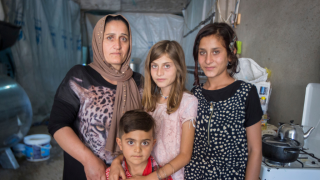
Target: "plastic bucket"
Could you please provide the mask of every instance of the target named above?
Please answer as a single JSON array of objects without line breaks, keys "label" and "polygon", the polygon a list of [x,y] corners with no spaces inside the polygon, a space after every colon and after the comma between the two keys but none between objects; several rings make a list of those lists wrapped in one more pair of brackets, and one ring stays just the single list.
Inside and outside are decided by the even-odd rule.
[{"label": "plastic bucket", "polygon": [[42,161],[46,160],[50,158],[50,152],[51,146],[50,144],[51,136],[44,134],[34,134],[36,135],[31,135],[24,137],[25,148],[26,158],[29,161],[34,161],[32,162]]},{"label": "plastic bucket", "polygon": [[16,157],[20,158],[24,156],[25,156],[25,144],[22,144],[20,143],[12,147],[13,152]]}]

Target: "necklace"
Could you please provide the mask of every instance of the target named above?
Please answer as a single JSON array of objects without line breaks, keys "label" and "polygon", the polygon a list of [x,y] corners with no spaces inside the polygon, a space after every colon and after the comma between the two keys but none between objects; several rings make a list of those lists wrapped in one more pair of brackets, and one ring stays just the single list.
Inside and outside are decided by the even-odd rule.
[{"label": "necklace", "polygon": [[160,91],[160,95],[165,99],[169,98],[167,97],[169,96],[165,96],[163,95],[161,89]]}]

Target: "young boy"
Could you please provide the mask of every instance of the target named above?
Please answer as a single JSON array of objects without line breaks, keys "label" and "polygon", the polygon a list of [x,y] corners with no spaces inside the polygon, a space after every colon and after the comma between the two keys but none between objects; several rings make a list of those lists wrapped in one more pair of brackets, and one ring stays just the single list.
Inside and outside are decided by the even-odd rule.
[{"label": "young boy", "polygon": [[[123,167],[127,178],[137,175],[141,176],[145,176],[159,169],[159,167],[157,163],[151,155],[151,152],[156,142],[156,139],[154,139],[154,134],[155,122],[151,115],[142,110],[132,110],[125,113],[120,120],[119,129],[119,136],[116,140],[119,146],[123,153],[124,159],[122,163],[122,167]],[[110,166],[106,171],[107,180],[109,179]],[[166,179],[172,180],[171,175]]]}]

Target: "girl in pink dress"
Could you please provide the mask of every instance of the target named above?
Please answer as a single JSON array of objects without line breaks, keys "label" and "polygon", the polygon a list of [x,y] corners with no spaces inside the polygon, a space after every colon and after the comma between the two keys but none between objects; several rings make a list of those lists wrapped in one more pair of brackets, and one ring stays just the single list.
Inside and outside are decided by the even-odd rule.
[{"label": "girl in pink dress", "polygon": [[[145,79],[142,104],[146,111],[152,115],[156,122],[155,136],[157,140],[153,150],[152,155],[161,167],[160,169],[146,176],[133,176],[130,180],[160,180],[170,176],[175,180],[184,180],[184,166],[188,164],[191,158],[193,146],[195,127],[195,121],[197,114],[197,109],[198,101],[196,97],[191,94],[185,87],[186,75],[186,67],[184,53],[181,46],[177,42],[165,40],[157,43],[150,49],[145,64]],[[120,165],[121,156],[112,162],[110,176],[110,180],[118,180],[120,174],[121,177],[125,175]]]}]

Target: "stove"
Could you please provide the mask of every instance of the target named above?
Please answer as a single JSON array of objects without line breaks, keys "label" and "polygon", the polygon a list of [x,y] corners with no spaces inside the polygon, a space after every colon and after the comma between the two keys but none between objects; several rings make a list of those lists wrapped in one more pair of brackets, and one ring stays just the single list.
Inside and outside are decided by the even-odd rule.
[{"label": "stove", "polygon": [[271,161],[263,157],[260,173],[259,179],[264,180],[320,180],[320,84],[316,83],[309,83],[306,89],[305,100],[303,113],[302,124],[304,132],[311,127],[316,127],[307,139],[305,139],[305,145],[300,151],[299,157],[296,161],[289,163],[280,163]]},{"label": "stove", "polygon": [[271,161],[265,158],[264,157],[261,165],[260,176],[259,176],[261,180],[294,180],[298,179],[309,180],[319,180],[320,178],[320,159],[317,157],[312,153],[310,153],[305,150],[301,150],[299,155],[298,160],[295,161],[290,163],[282,163]]}]

